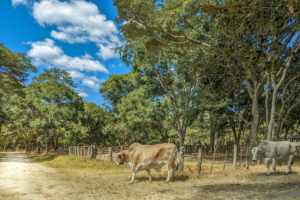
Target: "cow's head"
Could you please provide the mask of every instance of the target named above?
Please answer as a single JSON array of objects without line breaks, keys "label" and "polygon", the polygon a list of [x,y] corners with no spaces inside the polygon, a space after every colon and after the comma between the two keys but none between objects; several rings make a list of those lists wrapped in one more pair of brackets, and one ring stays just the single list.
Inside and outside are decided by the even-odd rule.
[{"label": "cow's head", "polygon": [[253,147],[251,153],[252,151],[252,160],[255,161],[257,160],[258,154],[257,156],[258,151],[258,147]]},{"label": "cow's head", "polygon": [[266,141],[262,143],[257,147],[253,147],[252,152],[253,157],[252,158],[253,161],[261,160],[263,158],[265,151],[266,147],[265,149],[265,145],[266,145],[269,143]]},{"label": "cow's head", "polygon": [[126,151],[122,151],[117,155],[116,164],[118,166],[121,164],[123,164],[127,162],[126,159],[127,155],[127,151],[125,150]]}]

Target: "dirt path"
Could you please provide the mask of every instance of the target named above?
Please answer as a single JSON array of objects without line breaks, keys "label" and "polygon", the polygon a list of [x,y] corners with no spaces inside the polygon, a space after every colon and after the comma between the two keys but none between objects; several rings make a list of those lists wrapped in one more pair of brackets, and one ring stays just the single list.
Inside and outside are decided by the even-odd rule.
[{"label": "dirt path", "polygon": [[[14,198],[19,199],[31,199],[29,200],[51,199],[56,192],[53,188],[57,187],[57,183],[53,179],[55,176],[56,170],[52,168],[44,166],[38,163],[35,163],[29,158],[24,154],[16,153],[8,153],[6,154],[2,154],[0,158],[0,189],[8,193],[11,193]],[[0,195],[0,199],[4,198],[6,199],[10,196],[7,193],[5,197]]]}]

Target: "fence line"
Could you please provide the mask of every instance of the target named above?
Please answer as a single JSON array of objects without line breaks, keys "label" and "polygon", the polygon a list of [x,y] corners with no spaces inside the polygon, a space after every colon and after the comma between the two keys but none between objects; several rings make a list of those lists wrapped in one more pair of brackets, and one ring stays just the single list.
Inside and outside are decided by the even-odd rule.
[{"label": "fence line", "polygon": [[[226,163],[232,162],[234,166],[244,166],[245,162],[248,167],[248,147],[240,146],[239,159],[234,152],[236,150],[237,152],[237,147],[232,148],[225,143],[224,147],[215,145],[213,154],[209,154],[205,146],[195,145],[184,145],[184,147],[179,149],[178,156],[178,170],[183,172],[184,166],[184,158],[190,158],[194,159],[197,163],[196,172],[197,177],[201,172],[203,161],[203,159],[210,161],[210,168],[209,173],[213,173],[214,163],[218,163],[223,165],[222,171],[224,171],[226,167]],[[92,158],[98,160],[111,162],[115,160],[118,153],[122,150],[126,150],[130,147],[128,146],[104,147],[91,145],[89,146],[68,146],[68,154],[78,157],[85,157]],[[231,154],[233,156],[228,156]]]}]

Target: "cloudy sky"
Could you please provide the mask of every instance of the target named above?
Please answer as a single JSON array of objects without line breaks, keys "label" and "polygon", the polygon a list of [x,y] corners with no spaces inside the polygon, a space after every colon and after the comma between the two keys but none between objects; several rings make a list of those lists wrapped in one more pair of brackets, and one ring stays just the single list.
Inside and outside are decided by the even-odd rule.
[{"label": "cloudy sky", "polygon": [[117,15],[116,7],[113,7],[112,0],[0,0],[0,42],[10,49],[15,52],[26,52],[33,62],[39,69],[37,74],[30,74],[34,76],[52,67],[57,67],[68,71],[77,85],[77,91],[86,101],[93,102],[99,105],[106,103],[98,92],[102,82],[108,79],[111,74],[122,74],[130,71],[130,68],[126,67],[119,58],[118,54],[114,52],[112,48],[121,44],[120,33],[117,25],[113,20]]}]

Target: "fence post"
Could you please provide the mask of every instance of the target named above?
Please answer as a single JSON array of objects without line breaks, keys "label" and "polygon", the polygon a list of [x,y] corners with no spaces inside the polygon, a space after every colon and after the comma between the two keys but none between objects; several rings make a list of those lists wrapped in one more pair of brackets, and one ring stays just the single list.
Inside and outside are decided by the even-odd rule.
[{"label": "fence post", "polygon": [[123,145],[122,145],[120,150],[122,151],[123,149]]},{"label": "fence post", "polygon": [[227,157],[227,145],[225,141],[225,156],[224,161],[223,170],[225,170],[226,163]]},{"label": "fence post", "polygon": [[242,153],[243,149],[243,147],[244,146],[240,145],[240,162],[239,162],[241,166],[242,162],[242,155],[243,151]]},{"label": "fence post", "polygon": [[183,154],[184,150],[184,146],[181,146],[180,148],[179,155],[179,159],[178,157],[179,162],[178,165],[178,169],[179,171],[183,171],[184,165],[184,159]]},{"label": "fence post", "polygon": [[236,166],[237,156],[237,146],[238,145],[234,144],[234,150],[233,154],[234,152],[233,159],[233,166]]},{"label": "fence post", "polygon": [[197,163],[197,175],[198,177],[201,171],[202,159],[202,149],[200,146],[198,150],[198,155],[197,160],[198,158]]},{"label": "fence post", "polygon": [[213,158],[211,164],[210,173],[212,173],[213,165],[215,160],[216,152],[216,145],[214,145],[214,153]]},{"label": "fence post", "polygon": [[112,147],[109,147],[109,161],[112,162]]},{"label": "fence post", "polygon": [[248,169],[249,168],[248,159],[248,152],[249,154],[248,149],[248,145],[246,145],[246,168]]}]

